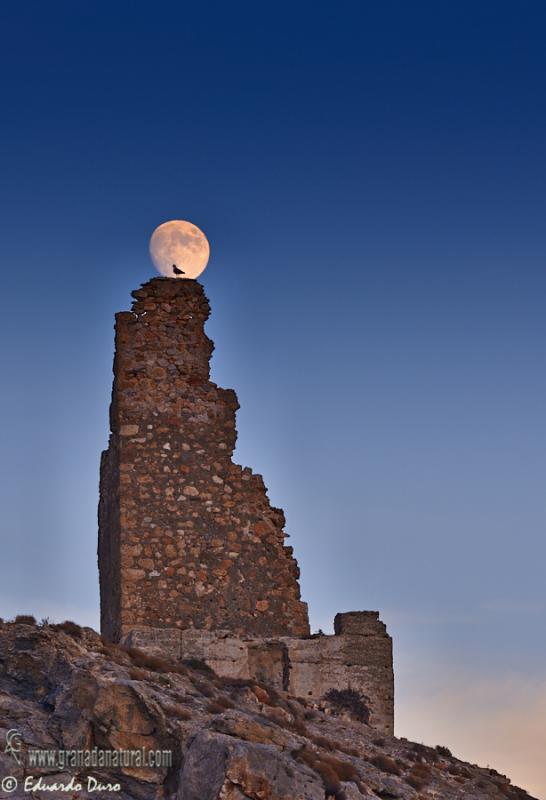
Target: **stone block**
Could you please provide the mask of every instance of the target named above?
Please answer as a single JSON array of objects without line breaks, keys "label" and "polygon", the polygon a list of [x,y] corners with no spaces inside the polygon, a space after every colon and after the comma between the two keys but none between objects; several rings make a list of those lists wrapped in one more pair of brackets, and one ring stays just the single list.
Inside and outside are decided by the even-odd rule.
[{"label": "stone block", "polygon": [[386,633],[385,625],[379,619],[379,611],[355,611],[335,614],[334,623],[334,629],[335,635],[349,634],[354,635],[375,635],[380,632]]}]

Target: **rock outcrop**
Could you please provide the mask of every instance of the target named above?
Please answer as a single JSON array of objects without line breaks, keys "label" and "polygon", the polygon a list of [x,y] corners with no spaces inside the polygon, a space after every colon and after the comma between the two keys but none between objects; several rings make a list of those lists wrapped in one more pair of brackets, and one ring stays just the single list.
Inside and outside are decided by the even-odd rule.
[{"label": "rock outcrop", "polygon": [[[65,623],[60,626],[1,623],[0,628],[0,761],[2,785],[0,798],[119,798],[123,800],[319,800],[330,797],[339,800],[377,800],[381,798],[463,800],[530,800],[528,795],[494,770],[463,763],[442,747],[434,748],[379,734],[359,719],[359,705],[309,701],[252,680],[220,678],[198,661],[176,663],[105,642],[94,631]],[[111,751],[163,753],[162,766],[73,766],[67,763],[69,754],[87,753],[104,754]],[[42,767],[30,764],[38,749],[48,751],[49,762]],[[59,764],[58,749],[64,753],[64,767]],[[13,748],[3,752],[8,738]],[[26,780],[35,792],[24,790]],[[58,788],[72,785],[71,792]]]}]

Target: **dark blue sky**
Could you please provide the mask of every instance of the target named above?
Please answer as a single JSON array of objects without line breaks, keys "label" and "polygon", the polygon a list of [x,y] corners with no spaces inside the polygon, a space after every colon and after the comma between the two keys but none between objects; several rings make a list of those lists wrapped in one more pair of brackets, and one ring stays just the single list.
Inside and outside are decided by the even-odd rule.
[{"label": "dark blue sky", "polygon": [[[546,200],[546,7],[538,2],[359,2],[335,3],[4,3],[0,9],[2,278],[3,284],[3,454],[1,494],[4,537],[0,597],[4,617],[20,611],[97,623],[96,518],[98,459],[106,440],[115,311],[128,307],[130,291],[154,274],[146,246],[154,226],[170,218],[189,218],[207,232],[213,253],[203,280],[214,310],[207,330],[216,343],[212,376],[239,393],[239,460],[263,472],[273,502],[285,508],[314,627],[328,628],[335,611],[378,607],[396,640],[400,731],[415,738],[432,737],[415,700],[435,679],[450,698],[462,675],[500,687],[481,720],[492,719],[506,695],[506,681],[537,688],[529,707],[546,700],[544,621],[546,402]],[[446,719],[438,735],[473,759],[494,760],[536,791],[546,786],[545,773],[470,743],[472,701],[460,700],[461,719]]]}]

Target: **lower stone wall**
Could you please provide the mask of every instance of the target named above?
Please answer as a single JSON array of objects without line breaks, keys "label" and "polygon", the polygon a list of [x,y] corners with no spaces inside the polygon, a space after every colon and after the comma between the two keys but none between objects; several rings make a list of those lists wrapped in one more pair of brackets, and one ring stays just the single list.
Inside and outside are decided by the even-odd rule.
[{"label": "lower stone wall", "polygon": [[392,734],[394,730],[394,682],[391,639],[377,612],[350,612],[336,615],[334,623],[335,635],[317,635],[309,637],[239,638],[227,631],[180,630],[173,628],[135,628],[123,638],[126,644],[157,654],[164,654],[176,660],[192,658],[202,660],[220,675],[225,677],[252,678],[300,697],[321,699],[329,689],[355,689],[368,698],[370,711],[370,725],[383,733]]}]

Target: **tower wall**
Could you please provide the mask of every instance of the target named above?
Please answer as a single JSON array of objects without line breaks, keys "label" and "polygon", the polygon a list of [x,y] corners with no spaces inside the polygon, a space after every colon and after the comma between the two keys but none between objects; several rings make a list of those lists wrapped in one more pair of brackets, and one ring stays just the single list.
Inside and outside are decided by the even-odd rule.
[{"label": "tower wall", "polygon": [[284,512],[270,505],[261,476],[232,462],[236,438],[235,415],[238,405],[236,394],[209,381],[209,364],[214,345],[203,330],[211,309],[200,284],[195,281],[155,278],[133,293],[132,311],[116,314],[116,348],[108,449],[101,459],[99,518],[99,557],[102,633],[115,642],[137,627],[218,630],[249,636],[306,636],[309,632],[307,608],[300,598],[299,570],[290,547],[284,546]]}]

